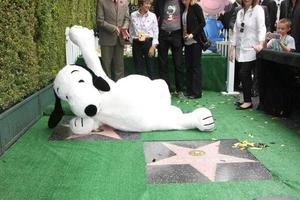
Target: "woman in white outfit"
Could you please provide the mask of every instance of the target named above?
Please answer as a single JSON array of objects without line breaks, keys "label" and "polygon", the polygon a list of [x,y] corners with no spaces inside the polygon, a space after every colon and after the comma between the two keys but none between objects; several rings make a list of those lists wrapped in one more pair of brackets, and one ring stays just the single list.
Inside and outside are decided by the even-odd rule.
[{"label": "woman in white outfit", "polygon": [[242,84],[243,98],[244,101],[239,103],[237,109],[247,109],[252,108],[251,94],[252,80],[251,76],[251,72],[255,65],[256,61],[256,54],[263,48],[263,44],[265,39],[266,30],[265,23],[265,17],[263,8],[258,4],[258,0],[242,0],[242,9],[238,12],[235,24],[233,30],[233,35],[231,41],[230,55],[230,60],[234,62],[234,57],[235,58],[239,67],[239,72],[238,74]]}]

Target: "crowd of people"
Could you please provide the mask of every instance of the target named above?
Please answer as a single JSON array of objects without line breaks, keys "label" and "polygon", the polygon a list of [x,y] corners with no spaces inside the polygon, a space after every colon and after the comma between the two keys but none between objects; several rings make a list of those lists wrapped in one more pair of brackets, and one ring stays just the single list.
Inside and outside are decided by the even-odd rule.
[{"label": "crowd of people", "polygon": [[[156,0],[153,6],[153,0],[138,0],[138,9],[130,14],[127,0],[98,0],[97,7],[97,26],[100,32],[99,41],[101,48],[102,64],[105,71],[109,77],[118,80],[124,76],[124,62],[123,57],[125,40],[128,39],[132,45],[132,51],[136,74],[146,74],[150,79],[163,78],[170,87],[170,73],[168,65],[168,54],[171,50],[174,69],[175,85],[175,92],[179,98],[202,98],[202,75],[201,63],[202,51],[208,42],[204,32],[205,20],[204,13],[196,0]],[[231,39],[231,46],[229,56],[231,61],[236,61],[236,83],[241,83],[243,98],[237,104],[237,109],[247,109],[252,107],[251,96],[252,84],[256,66],[256,54],[264,48],[270,48],[277,51],[293,52],[300,52],[300,0],[282,0],[279,10],[277,3],[273,0],[236,0],[227,6],[219,18],[224,24],[224,28],[234,30]],[[158,53],[158,75],[154,60],[156,49]],[[154,6],[153,12],[149,9]]]}]

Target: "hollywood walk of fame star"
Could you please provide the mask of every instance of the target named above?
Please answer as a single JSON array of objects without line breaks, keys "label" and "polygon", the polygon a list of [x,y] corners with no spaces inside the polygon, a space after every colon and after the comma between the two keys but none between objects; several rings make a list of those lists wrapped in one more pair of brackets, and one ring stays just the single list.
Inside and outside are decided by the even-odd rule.
[{"label": "hollywood walk of fame star", "polygon": [[220,141],[219,141],[203,146],[196,148],[196,149],[184,147],[165,142],[161,143],[176,154],[176,155],[151,163],[147,163],[148,166],[171,165],[179,165],[188,164],[190,165],[202,174],[206,176],[209,180],[214,181],[216,180],[215,173],[216,175],[217,164],[234,163],[259,162],[258,161],[249,159],[236,157],[223,154],[219,153],[219,149]]},{"label": "hollywood walk of fame star", "polygon": [[[67,137],[66,139],[73,139],[80,138],[85,136],[96,135],[100,135],[108,137],[119,140],[123,140],[122,139],[115,131],[116,130],[106,125],[104,125],[102,126],[88,134],[73,134]],[[68,124],[64,124],[61,126],[68,127],[70,126]]]}]

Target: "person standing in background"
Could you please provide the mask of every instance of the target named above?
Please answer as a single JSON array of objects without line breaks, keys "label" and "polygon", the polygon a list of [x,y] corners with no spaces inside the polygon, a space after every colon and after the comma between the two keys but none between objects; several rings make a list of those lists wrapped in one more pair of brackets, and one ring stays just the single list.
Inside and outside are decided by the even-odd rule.
[{"label": "person standing in background", "polygon": [[276,23],[277,9],[277,5],[275,1],[273,0],[261,0],[260,3],[260,5],[265,6],[266,6],[266,7],[268,11],[269,21],[268,23],[270,24],[269,27],[270,25],[270,30],[266,30],[272,32],[276,31]]},{"label": "person standing in background", "polygon": [[147,66],[147,71],[148,77],[152,80],[156,78],[155,74],[154,63],[154,58],[156,47],[158,44],[158,25],[156,15],[149,10],[152,4],[152,0],[138,0],[138,5],[139,9],[131,14],[131,22],[129,28],[130,40],[132,43],[132,50],[134,63],[135,65],[136,73],[143,75],[145,68],[145,61]]},{"label": "person standing in background", "polygon": [[300,11],[300,0],[285,0],[281,2],[280,11],[280,19],[282,18],[286,18],[291,20],[292,25],[291,30],[291,35],[295,40],[296,52],[300,53]]},{"label": "person standing in background", "polygon": [[185,8],[182,15],[183,33],[185,49],[185,61],[187,72],[186,71],[187,93],[187,97],[193,99],[202,97],[202,74],[201,59],[202,55],[201,38],[201,34],[205,25],[205,20],[203,14],[202,8],[193,0],[181,0]]},{"label": "person standing in background", "polygon": [[184,69],[182,59],[183,59],[182,44],[182,29],[181,16],[183,12],[183,6],[180,0],[156,0],[154,9],[156,15],[158,19],[159,35],[158,56],[158,61],[160,70],[160,78],[164,79],[167,83],[170,89],[170,84],[168,66],[168,52],[171,48],[173,61],[175,68],[175,81],[177,96],[182,99],[185,98],[183,91],[185,86],[184,81]]},{"label": "person standing in background", "polygon": [[128,39],[129,35],[127,31],[130,22],[128,2],[127,0],[97,0],[96,21],[97,27],[99,30],[99,42],[101,49],[101,59],[104,70],[108,76],[116,81],[124,76],[124,47],[125,39]]},{"label": "person standing in background", "polygon": [[265,40],[266,31],[265,20],[265,16],[263,8],[258,4],[258,0],[242,0],[242,8],[237,14],[237,18],[234,27],[229,56],[230,61],[234,62],[234,57],[239,65],[239,77],[242,83],[243,98],[243,102],[238,105],[237,109],[247,109],[252,108],[251,93],[252,81],[251,72],[254,67],[256,63],[256,53],[260,51],[263,47],[263,44]]},{"label": "person standing in background", "polygon": [[236,19],[236,15],[239,10],[241,6],[241,0],[235,0],[234,2],[230,2],[224,9],[224,13],[221,13],[218,19],[219,20],[221,21],[224,26],[224,29],[233,29],[234,24]]}]

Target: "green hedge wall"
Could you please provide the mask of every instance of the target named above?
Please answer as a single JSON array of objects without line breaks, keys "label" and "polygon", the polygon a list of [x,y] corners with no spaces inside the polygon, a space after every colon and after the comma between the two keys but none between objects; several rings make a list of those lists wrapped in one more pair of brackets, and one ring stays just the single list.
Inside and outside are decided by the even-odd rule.
[{"label": "green hedge wall", "polygon": [[8,0],[0,0],[0,113],[20,101],[27,96],[42,88],[51,82],[60,68],[65,65],[65,28],[72,25],[81,25],[86,27],[93,28],[95,24],[96,0]]}]

